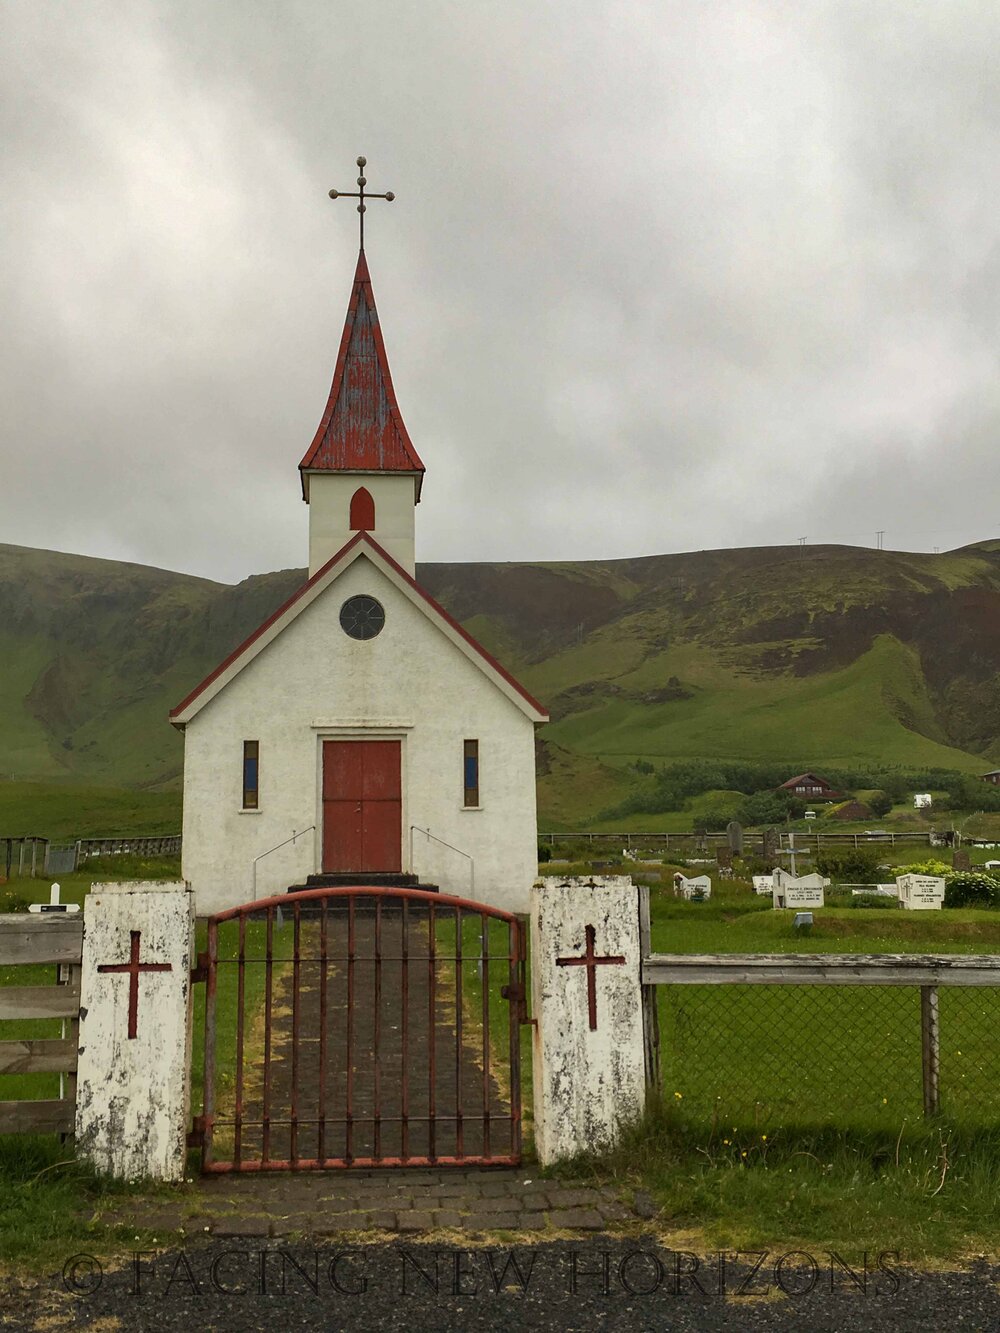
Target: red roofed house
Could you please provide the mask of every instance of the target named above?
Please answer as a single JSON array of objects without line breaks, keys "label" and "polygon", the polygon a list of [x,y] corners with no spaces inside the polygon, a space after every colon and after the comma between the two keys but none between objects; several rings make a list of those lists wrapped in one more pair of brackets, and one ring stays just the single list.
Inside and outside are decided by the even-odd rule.
[{"label": "red roofed house", "polygon": [[309,580],[172,711],[171,722],[185,732],[183,876],[193,884],[199,914],[214,912],[325,874],[360,883],[401,872],[450,892],[512,910],[525,910],[537,866],[534,731],[548,716],[540,704],[415,582],[414,526],[425,471],[397,408],[366,260],[361,250],[329,399],[316,435],[299,466],[303,497],[309,507]]},{"label": "red roofed house", "polygon": [[812,773],[804,773],[789,779],[778,787],[777,791],[787,791],[808,802],[819,801],[835,801],[844,799],[844,794],[834,788],[824,778]]}]

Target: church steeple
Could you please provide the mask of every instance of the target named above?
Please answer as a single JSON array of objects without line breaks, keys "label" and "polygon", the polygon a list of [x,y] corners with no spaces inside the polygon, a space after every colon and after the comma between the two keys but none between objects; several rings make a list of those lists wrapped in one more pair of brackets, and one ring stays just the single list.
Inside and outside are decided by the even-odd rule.
[{"label": "church steeple", "polygon": [[397,406],[365,254],[360,252],[332,385],[324,415],[310,447],[300,464],[304,500],[309,501],[310,477],[318,472],[401,472],[414,474],[418,501],[424,467],[411,442]]},{"label": "church steeple", "polygon": [[[359,530],[371,531],[382,546],[412,575],[414,568],[414,507],[419,501],[425,468],[410,439],[396,401],[364,250],[360,252],[328,402],[314,439],[299,466],[303,498],[310,506],[310,574],[320,567]],[[363,504],[357,501],[363,489]]]}]

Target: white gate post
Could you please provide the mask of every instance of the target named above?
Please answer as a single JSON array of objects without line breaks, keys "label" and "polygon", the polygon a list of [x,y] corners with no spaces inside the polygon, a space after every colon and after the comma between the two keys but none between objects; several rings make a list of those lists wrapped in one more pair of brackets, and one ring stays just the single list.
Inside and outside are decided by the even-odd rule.
[{"label": "white gate post", "polygon": [[77,1087],[76,1134],[77,1152],[104,1173],[123,1179],[179,1180],[184,1176],[190,1098],[191,1017],[189,1000],[194,938],[194,903],[190,885],[172,882],[95,883],[85,901]]},{"label": "white gate post", "polygon": [[533,1066],[535,1146],[542,1165],[612,1145],[624,1125],[641,1117],[645,1101],[646,1079],[642,1013],[639,890],[627,875],[592,878],[544,879],[534,883],[531,898],[531,962],[533,1013],[537,1021]]}]

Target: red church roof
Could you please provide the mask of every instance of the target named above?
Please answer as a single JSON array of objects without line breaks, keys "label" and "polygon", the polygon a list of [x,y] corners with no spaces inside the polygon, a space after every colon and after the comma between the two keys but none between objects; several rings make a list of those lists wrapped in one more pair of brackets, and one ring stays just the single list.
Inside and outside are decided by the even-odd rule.
[{"label": "red church roof", "polygon": [[396,402],[364,251],[360,252],[351,297],[328,402],[312,444],[300,464],[304,498],[308,498],[307,473],[315,471],[405,472],[418,474],[417,499],[424,467],[411,442]]}]

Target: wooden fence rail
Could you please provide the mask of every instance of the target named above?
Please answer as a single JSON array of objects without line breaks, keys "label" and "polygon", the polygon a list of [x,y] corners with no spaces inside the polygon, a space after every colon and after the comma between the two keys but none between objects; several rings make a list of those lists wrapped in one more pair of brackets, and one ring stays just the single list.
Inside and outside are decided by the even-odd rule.
[{"label": "wooden fence rail", "polygon": [[63,1095],[58,1099],[34,1099],[0,1100],[0,1134],[70,1132],[74,1127],[83,922],[79,916],[32,915],[0,914],[0,967],[55,965],[54,985],[0,985],[0,1020],[63,1019],[61,1037],[0,1039],[0,1076],[30,1073],[60,1073]]},{"label": "wooden fence rail", "polygon": [[[594,832],[538,833],[538,842],[550,846],[562,843],[585,842],[589,844],[619,850],[666,848],[692,842],[708,847],[729,845],[727,832],[691,830],[666,833],[610,833]],[[855,847],[884,845],[892,847],[910,845],[930,846],[959,844],[962,835],[950,831],[937,833],[926,831],[893,831],[862,833],[795,830],[794,835],[795,851],[805,851],[811,848],[845,846]],[[743,837],[748,849],[760,848],[763,840],[763,833],[744,830]],[[780,833],[782,850],[787,851],[787,832]]]},{"label": "wooden fence rail", "polygon": [[181,850],[182,839],[180,834],[155,837],[120,837],[89,839],[81,839],[76,842],[78,864],[87,859],[110,855],[128,854],[145,856],[170,855],[178,855]]}]

